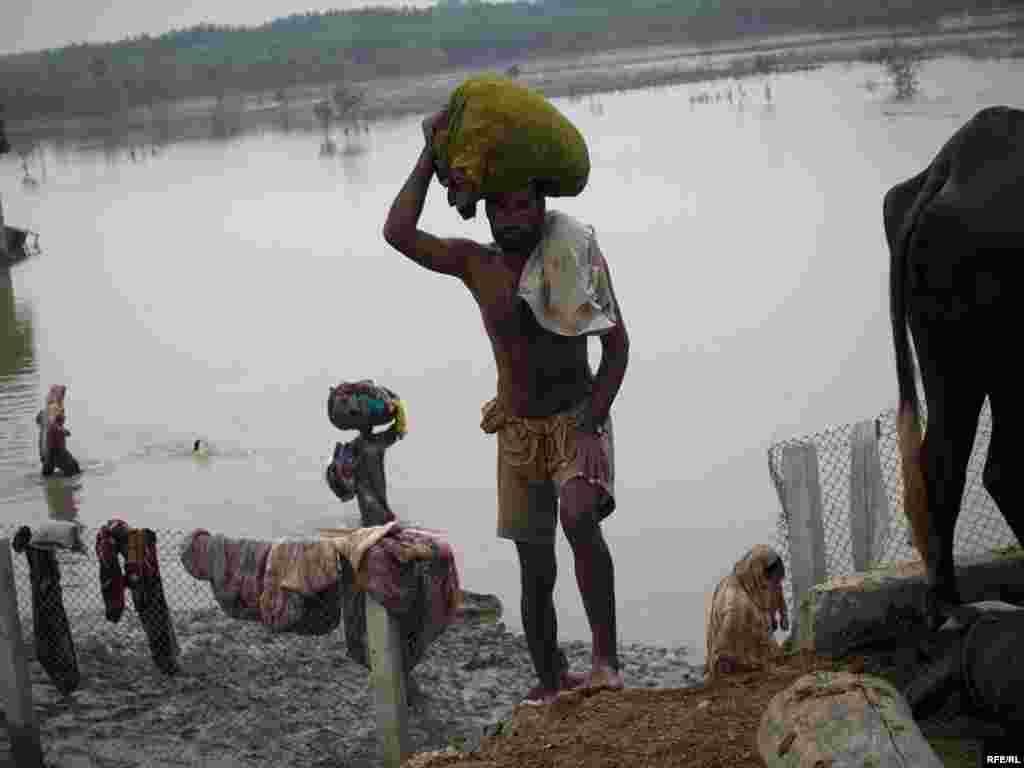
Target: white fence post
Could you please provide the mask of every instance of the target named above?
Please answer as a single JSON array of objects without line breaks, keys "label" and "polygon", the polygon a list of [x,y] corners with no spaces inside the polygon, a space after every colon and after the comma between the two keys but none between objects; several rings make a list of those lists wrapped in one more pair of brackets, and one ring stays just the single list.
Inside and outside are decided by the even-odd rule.
[{"label": "white fence post", "polygon": [[20,768],[43,768],[43,757],[38,727],[33,706],[31,684],[22,634],[9,538],[0,538],[0,688],[5,706],[6,721],[14,764]]},{"label": "white fence post", "polygon": [[408,703],[405,683],[403,642],[398,619],[390,615],[386,608],[367,593],[366,597],[367,639],[378,726],[382,747],[385,768],[399,768],[401,761],[409,755],[408,729]]},{"label": "white fence post", "polygon": [[878,450],[877,423],[874,419],[860,422],[854,426],[851,443],[850,501],[849,519],[852,547],[854,572],[865,572],[881,554],[880,548],[889,518],[888,501],[884,485],[881,464]]},{"label": "white fence post", "polygon": [[791,637],[797,637],[801,601],[809,589],[827,579],[821,493],[819,480],[817,450],[813,444],[803,443],[783,447],[782,468],[784,486],[785,508],[788,514],[790,562],[790,572],[793,588],[793,601],[795,605],[791,607]]}]

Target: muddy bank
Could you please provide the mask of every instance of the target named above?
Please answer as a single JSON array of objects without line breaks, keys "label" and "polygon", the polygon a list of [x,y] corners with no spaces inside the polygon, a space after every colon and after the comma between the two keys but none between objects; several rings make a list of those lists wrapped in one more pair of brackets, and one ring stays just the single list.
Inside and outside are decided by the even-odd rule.
[{"label": "muddy bank", "polygon": [[[75,637],[83,684],[67,698],[60,695],[37,662],[30,662],[34,699],[47,766],[121,768],[140,766],[344,766],[359,768],[380,765],[373,700],[366,669],[347,658],[342,628],[323,638],[273,635],[258,625],[229,619],[214,610],[175,614],[183,672],[170,679],[153,666],[143,632],[134,617],[122,619],[123,625],[99,625],[86,637]],[[460,622],[451,626],[431,648],[413,675],[422,694],[410,714],[411,743],[416,752],[455,746],[470,750],[478,746],[485,728],[508,717],[535,680],[523,638],[508,631],[490,610],[470,611]],[[702,677],[701,669],[686,662],[686,650],[627,644],[621,651],[628,685],[641,688],[676,688],[696,684]],[[587,669],[591,649],[582,642],[572,642],[564,647],[574,669]],[[0,741],[0,766],[8,746]],[[6,729],[0,726],[0,740],[6,738]]]}]

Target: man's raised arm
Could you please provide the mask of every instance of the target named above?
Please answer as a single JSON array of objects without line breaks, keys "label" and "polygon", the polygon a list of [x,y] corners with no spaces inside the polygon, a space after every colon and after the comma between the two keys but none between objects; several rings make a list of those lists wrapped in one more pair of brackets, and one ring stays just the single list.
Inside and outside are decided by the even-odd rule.
[{"label": "man's raised arm", "polygon": [[416,263],[433,271],[465,279],[470,241],[458,239],[442,239],[418,229],[418,224],[434,170],[430,141],[435,127],[447,117],[443,111],[424,119],[423,126],[426,143],[409,177],[392,204],[383,231],[384,238],[391,246]]}]

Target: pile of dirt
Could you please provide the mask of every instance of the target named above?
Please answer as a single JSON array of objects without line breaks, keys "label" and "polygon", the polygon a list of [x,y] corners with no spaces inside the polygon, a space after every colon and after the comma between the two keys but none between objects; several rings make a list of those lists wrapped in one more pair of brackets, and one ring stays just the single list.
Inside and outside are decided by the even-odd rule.
[{"label": "pile of dirt", "polygon": [[440,768],[447,765],[463,768],[530,768],[586,766],[590,768],[618,768],[622,766],[711,768],[764,765],[757,753],[756,734],[763,713],[770,699],[808,671],[849,668],[837,662],[802,654],[767,672],[743,674],[688,689],[664,690],[584,691],[565,693],[550,707],[519,707],[495,735],[486,737],[477,751],[471,754],[418,755],[405,763],[408,768]]},{"label": "pile of dirt", "polygon": [[[402,768],[574,768],[618,768],[623,766],[707,768],[766,765],[758,753],[756,738],[763,714],[770,700],[806,673],[816,671],[845,671],[878,675],[895,684],[907,681],[916,667],[905,649],[833,660],[805,653],[792,655],[771,671],[744,674],[686,689],[662,690],[587,691],[566,693],[548,707],[520,707],[473,753],[442,752],[412,756]],[[946,766],[974,768],[982,738],[1001,735],[1001,728],[965,716],[952,701],[948,710],[918,725]]]}]

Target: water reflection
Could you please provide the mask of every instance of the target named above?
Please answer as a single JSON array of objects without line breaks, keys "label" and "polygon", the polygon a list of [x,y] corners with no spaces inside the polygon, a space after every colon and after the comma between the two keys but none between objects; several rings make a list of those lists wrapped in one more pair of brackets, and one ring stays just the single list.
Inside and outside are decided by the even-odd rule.
[{"label": "water reflection", "polygon": [[5,379],[34,368],[34,338],[31,314],[27,307],[19,307],[15,299],[10,269],[0,269],[0,320],[3,330],[0,340],[0,379]]},{"label": "water reflection", "polygon": [[318,156],[326,162],[340,165],[345,178],[352,183],[361,184],[367,182],[370,141],[370,130],[369,123],[362,119],[355,106],[358,102],[342,100],[344,110],[336,110],[324,99],[314,107],[314,113],[320,125],[322,136],[318,150]]},{"label": "water reflection", "polygon": [[0,358],[0,468],[21,463],[26,455],[34,455],[37,437],[33,416],[36,410],[39,387],[32,316],[29,308],[16,301],[9,268],[0,271]]},{"label": "water reflection", "polygon": [[319,152],[320,157],[332,157],[337,154],[337,145],[333,140],[326,136],[322,143],[321,141]]},{"label": "water reflection", "polygon": [[776,108],[771,80],[766,79],[759,88],[755,80],[745,80],[713,81],[696,84],[688,97],[692,112],[698,105],[726,105],[735,111],[739,117],[750,107],[755,107],[762,116],[774,116]]},{"label": "water reflection", "polygon": [[225,91],[207,106],[155,104],[134,113],[85,120],[75,128],[77,135],[56,132],[52,135],[30,140],[15,149],[21,160],[22,186],[32,192],[46,183],[48,176],[46,152],[51,151],[60,167],[71,167],[76,156],[100,154],[107,166],[112,168],[124,162],[139,164],[159,156],[171,144],[215,141],[219,142],[236,141],[247,135],[267,131],[286,135],[296,132],[321,134],[317,152],[324,158],[363,155],[368,149],[369,122],[365,117],[365,92],[347,84],[337,84],[324,91],[323,98],[314,105],[301,104],[294,95],[282,88],[272,95],[259,95],[249,99],[241,92]]},{"label": "water reflection", "polygon": [[163,145],[169,142],[172,136],[171,121],[171,106],[163,102],[163,104],[154,105],[149,108],[149,121],[150,131],[154,145],[159,144]]},{"label": "water reflection", "polygon": [[34,141],[26,146],[21,146],[16,150],[21,161],[22,177],[22,188],[29,192],[36,191],[41,184],[47,182],[47,170],[45,158],[45,153],[40,145]]},{"label": "water reflection", "polygon": [[922,52],[904,45],[897,44],[880,49],[870,60],[881,66],[883,79],[869,78],[862,85],[869,93],[874,94],[887,85],[889,93],[886,100],[891,103],[909,102],[919,96],[921,91],[920,77],[923,60]]},{"label": "water reflection", "polygon": [[898,102],[911,101],[917,96],[920,90],[919,74],[921,65],[920,60],[908,56],[887,61],[885,67],[893,88],[892,100]]},{"label": "water reflection", "polygon": [[346,180],[355,188],[362,189],[369,183],[369,155],[364,152],[341,151],[338,156],[339,165]]},{"label": "water reflection", "polygon": [[50,518],[56,520],[73,521],[78,518],[79,508],[78,495],[81,489],[79,477],[71,478],[56,475],[45,479],[42,484],[46,503]]},{"label": "water reflection", "polygon": [[242,126],[242,115],[244,108],[244,96],[238,92],[225,92],[220,94],[210,116],[211,120],[210,138],[217,140],[230,139],[240,135]]},{"label": "water reflection", "polygon": [[285,89],[279,89],[274,95],[274,102],[276,105],[276,119],[274,123],[277,128],[283,133],[287,134],[291,132],[292,128],[292,109],[289,95]]},{"label": "water reflection", "polygon": [[[313,112],[323,137],[319,147],[319,157],[324,158],[332,158],[339,154],[351,156],[365,153],[367,149],[366,143],[359,138],[363,134],[368,134],[369,128],[367,121],[362,117],[365,103],[365,92],[352,86],[339,82],[330,90],[313,106]],[[333,134],[335,124],[340,127],[343,140],[340,147]]]}]

